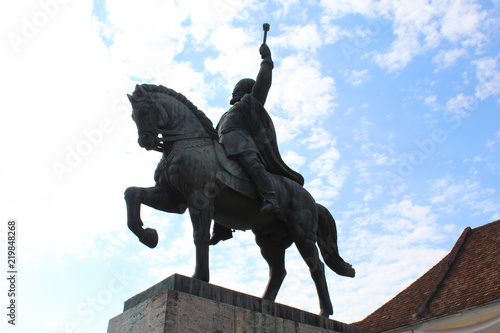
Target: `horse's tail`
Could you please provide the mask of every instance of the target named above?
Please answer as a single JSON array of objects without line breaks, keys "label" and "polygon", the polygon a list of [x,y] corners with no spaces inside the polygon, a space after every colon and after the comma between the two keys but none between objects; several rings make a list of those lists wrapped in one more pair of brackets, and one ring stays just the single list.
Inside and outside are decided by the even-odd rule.
[{"label": "horse's tail", "polygon": [[355,275],[355,271],[351,264],[344,261],[340,255],[338,249],[336,224],[334,219],[328,210],[323,206],[317,203],[318,211],[318,230],[317,234],[318,238],[318,245],[323,258],[328,267],[338,274],[343,276],[354,277]]}]

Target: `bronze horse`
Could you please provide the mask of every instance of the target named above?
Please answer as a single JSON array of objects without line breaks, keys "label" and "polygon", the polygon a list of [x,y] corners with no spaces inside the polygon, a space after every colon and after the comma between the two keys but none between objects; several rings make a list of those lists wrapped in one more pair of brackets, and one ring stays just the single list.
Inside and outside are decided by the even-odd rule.
[{"label": "bronze horse", "polygon": [[263,298],[274,301],[286,274],[284,259],[285,251],[293,242],[308,266],[317,290],[321,310],[320,315],[327,317],[334,313],[327,287],[324,266],[319,257],[317,243],[326,264],[339,275],[354,277],[355,272],[351,265],[344,261],[338,253],[336,227],[334,219],[325,207],[317,203],[306,189],[288,178],[272,175],[280,208],[278,213],[261,213],[255,190],[242,170],[235,161],[226,158],[211,121],[184,96],[166,87],[145,84],[136,86],[132,96],[128,95],[133,108],[132,117],[137,126],[140,146],[148,150],[162,151],[163,156],[155,172],[155,186],[147,188],[130,187],[124,192],[127,208],[128,228],[146,245],[153,248],[157,245],[158,237],[156,230],[149,228],[144,229],[139,207],[143,204],[165,212],[183,214],[188,208],[191,217],[196,254],[196,266],[193,278],[209,282],[209,249],[211,220],[227,228],[253,231],[262,254],[269,266],[270,276]]}]

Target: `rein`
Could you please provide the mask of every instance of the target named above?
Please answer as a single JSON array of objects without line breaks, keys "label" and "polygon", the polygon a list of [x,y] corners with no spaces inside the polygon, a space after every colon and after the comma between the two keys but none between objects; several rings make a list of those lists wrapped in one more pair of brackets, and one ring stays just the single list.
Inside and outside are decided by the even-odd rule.
[{"label": "rein", "polygon": [[200,139],[198,138],[212,139],[209,135],[205,133],[198,133],[194,132],[188,133],[182,133],[172,130],[161,130],[161,129],[157,132],[163,136],[157,138],[156,136],[155,141],[158,145],[152,149],[159,152],[163,152],[164,144],[165,143],[178,141],[192,139]]},{"label": "rein", "polygon": [[161,130],[161,129],[157,132],[163,136],[161,137],[157,137],[155,142],[160,143],[169,142],[183,140],[198,138],[210,138],[210,136],[206,133],[199,133],[195,132],[187,133],[181,133],[177,131],[171,130]]}]

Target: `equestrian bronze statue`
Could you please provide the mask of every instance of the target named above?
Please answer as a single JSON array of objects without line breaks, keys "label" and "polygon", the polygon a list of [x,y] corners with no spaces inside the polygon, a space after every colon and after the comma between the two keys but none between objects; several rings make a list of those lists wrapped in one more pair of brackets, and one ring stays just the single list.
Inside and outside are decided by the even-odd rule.
[{"label": "equestrian bronze statue", "polygon": [[[209,245],[230,238],[233,230],[252,230],[263,257],[269,265],[269,279],[263,298],[274,301],[286,274],[284,257],[286,249],[294,243],[308,266],[318,294],[322,316],[328,317],[334,312],[327,287],[324,266],[319,256],[318,247],[327,266],[340,275],[354,277],[355,271],[338,253],[336,223],[327,209],[316,202],[303,186],[304,180],[300,174],[290,169],[282,160],[279,154],[274,126],[264,106],[271,83],[273,64],[269,48],[264,42],[260,48],[262,61],[256,80],[244,79],[236,83],[230,103],[232,107],[222,117],[216,129],[205,115],[183,95],[163,86],[143,84],[137,86],[132,95],[128,95],[133,108],[132,117],[138,128],[139,144],[142,148],[162,152],[162,157],[154,174],[155,186],[147,188],[130,187],[125,190],[128,226],[141,242],[154,249],[158,242],[158,235],[155,229],[143,228],[140,212],[141,203],[165,212],[182,214],[188,209],[192,221],[194,242],[196,249],[196,265],[193,278],[209,282]],[[214,226],[212,239],[209,232],[213,220]]]}]

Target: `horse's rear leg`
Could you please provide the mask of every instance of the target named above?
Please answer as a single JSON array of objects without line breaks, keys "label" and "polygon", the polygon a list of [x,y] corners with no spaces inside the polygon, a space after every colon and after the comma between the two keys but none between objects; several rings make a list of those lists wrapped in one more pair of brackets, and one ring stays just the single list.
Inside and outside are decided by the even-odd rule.
[{"label": "horse's rear leg", "polygon": [[316,245],[317,237],[317,213],[315,204],[312,204],[308,207],[302,207],[302,209],[297,209],[290,214],[289,227],[298,250],[304,260],[308,266],[317,291],[320,305],[320,315],[327,317],[333,313],[333,308],[329,294],[326,279],[324,265],[319,257],[319,252]]},{"label": "horse's rear leg", "polygon": [[292,242],[288,240],[276,241],[271,239],[269,235],[264,234],[258,230],[253,230],[256,238],[256,242],[260,248],[262,255],[268,264],[269,266],[269,280],[265,291],[263,295],[263,298],[274,302],[277,296],[278,292],[287,273],[285,267],[285,250],[290,246]]},{"label": "horse's rear leg", "polygon": [[315,284],[315,285],[320,303],[320,315],[326,317],[333,314],[333,308],[327,286],[324,266],[319,257],[319,253],[314,240],[308,238],[304,238],[295,242],[299,252],[309,267],[310,273]]},{"label": "horse's rear leg", "polygon": [[168,192],[161,186],[149,187],[151,188],[130,187],[125,190],[125,197],[127,208],[127,223],[130,230],[138,237],[141,242],[151,248],[154,248],[158,242],[158,236],[156,230],[149,228],[144,229],[140,214],[141,203],[161,211],[181,214],[185,211],[186,206],[180,202],[177,198]]}]

